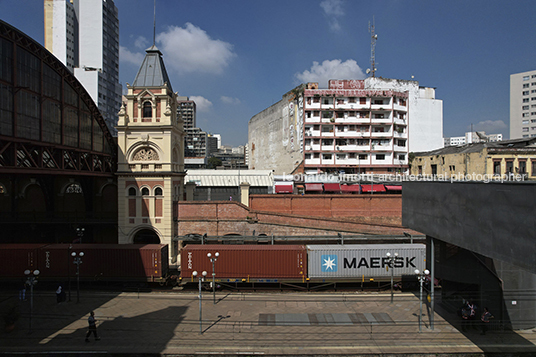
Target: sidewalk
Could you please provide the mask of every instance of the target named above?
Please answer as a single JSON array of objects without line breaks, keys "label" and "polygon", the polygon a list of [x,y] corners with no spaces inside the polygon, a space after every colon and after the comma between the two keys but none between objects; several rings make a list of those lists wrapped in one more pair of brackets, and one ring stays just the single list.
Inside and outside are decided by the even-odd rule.
[{"label": "sidewalk", "polygon": [[[430,325],[428,309],[423,305],[422,334],[418,325],[419,300],[414,294],[396,293],[392,305],[389,293],[237,293],[230,294],[216,293],[217,304],[213,304],[212,292],[204,292],[202,305],[203,325],[199,323],[199,301],[197,293],[168,292],[162,293],[102,293],[81,291],[80,303],[76,303],[76,292],[71,297],[71,302],[56,304],[54,294],[35,293],[31,333],[29,333],[29,300],[21,302],[22,316],[11,333],[0,333],[0,353],[33,352],[55,354],[60,353],[81,353],[88,350],[94,353],[185,355],[204,354],[329,355],[398,354],[497,353],[536,353],[536,332],[491,331],[483,337],[478,330],[463,334],[436,313],[433,331]],[[90,310],[95,310],[101,341],[84,342]],[[0,296],[1,306],[19,302],[14,294]]]}]

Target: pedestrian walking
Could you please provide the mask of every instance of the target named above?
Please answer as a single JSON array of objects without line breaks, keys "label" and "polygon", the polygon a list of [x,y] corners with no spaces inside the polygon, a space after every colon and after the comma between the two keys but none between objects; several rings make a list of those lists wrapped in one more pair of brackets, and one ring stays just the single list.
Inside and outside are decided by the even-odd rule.
[{"label": "pedestrian walking", "polygon": [[26,282],[25,284],[24,282],[19,291],[19,300],[26,301]]},{"label": "pedestrian walking", "polygon": [[490,319],[494,318],[494,317],[489,311],[487,307],[486,308],[485,306],[484,311],[481,317],[481,324],[482,330],[481,335],[485,335],[488,329],[488,325],[490,321]]},{"label": "pedestrian walking", "polygon": [[62,302],[62,287],[63,286],[59,285],[56,291],[56,295],[57,301],[58,304]]},{"label": "pedestrian walking", "polygon": [[96,325],[97,320],[96,320],[94,315],[94,311],[91,311],[88,320],[88,331],[86,335],[85,342],[90,342],[89,338],[92,333],[93,333],[96,341],[100,340],[100,337],[98,337]]}]

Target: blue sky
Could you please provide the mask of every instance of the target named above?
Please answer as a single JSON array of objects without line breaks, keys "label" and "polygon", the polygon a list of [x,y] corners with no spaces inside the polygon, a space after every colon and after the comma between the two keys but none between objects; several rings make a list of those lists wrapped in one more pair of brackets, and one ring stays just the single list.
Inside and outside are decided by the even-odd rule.
[{"label": "blue sky", "polygon": [[[536,0],[384,0],[380,1],[334,0],[156,0],[156,45],[164,53],[164,59],[174,90],[195,100],[198,106],[197,126],[208,132],[221,134],[223,144],[238,145],[247,143],[247,124],[251,117],[281,99],[282,95],[302,82],[319,81],[321,87],[326,87],[328,79],[364,78],[366,69],[370,67],[370,36],[368,28],[374,17],[375,31],[378,36],[376,47],[376,76],[400,79],[416,79],[420,86],[436,87],[436,98],[444,100],[444,136],[461,136],[471,128],[509,135],[509,74],[536,69]],[[146,49],[153,43],[153,0],[115,0],[120,20],[120,83],[133,83]],[[43,0],[0,0],[0,18],[44,44]]]}]

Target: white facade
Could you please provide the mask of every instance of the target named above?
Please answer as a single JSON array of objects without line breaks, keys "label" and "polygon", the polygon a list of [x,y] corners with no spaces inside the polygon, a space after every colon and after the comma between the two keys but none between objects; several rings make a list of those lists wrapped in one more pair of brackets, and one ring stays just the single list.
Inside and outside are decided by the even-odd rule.
[{"label": "white facade", "polygon": [[451,146],[458,146],[472,143],[485,142],[494,142],[503,140],[503,134],[486,134],[482,131],[477,132],[466,132],[464,136],[454,137],[450,137],[444,138],[444,147]]},{"label": "white facade", "polygon": [[52,53],[73,72],[75,64],[78,62],[77,43],[75,40],[77,28],[77,20],[75,15],[74,8],[72,4],[63,0],[44,0],[45,28],[45,47]]},{"label": "white facade", "polygon": [[536,70],[519,73],[510,75],[510,139],[536,137]]},{"label": "white facade", "polygon": [[116,135],[117,114],[121,106],[121,98],[122,88],[119,82],[119,29],[118,12],[113,0],[72,0],[72,2],[64,0],[45,0],[45,47],[63,62],[83,85],[97,105],[112,134]]}]

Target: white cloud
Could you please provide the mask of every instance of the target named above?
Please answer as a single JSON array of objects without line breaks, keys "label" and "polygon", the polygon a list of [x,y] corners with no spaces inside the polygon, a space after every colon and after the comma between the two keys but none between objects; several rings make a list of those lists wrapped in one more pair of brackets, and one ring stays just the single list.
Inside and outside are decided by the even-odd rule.
[{"label": "white cloud", "polygon": [[[502,120],[484,120],[486,121],[481,121],[474,125],[473,126],[473,130],[478,131],[485,131],[487,135],[488,134],[493,134],[502,133],[500,132],[508,127],[506,123]],[[469,131],[471,130],[470,126],[468,127]]]},{"label": "white cloud", "polygon": [[230,62],[236,55],[232,50],[234,46],[229,43],[219,40],[214,40],[203,30],[190,23],[186,23],[185,28],[175,26],[171,26],[164,32],[157,35],[158,47],[166,57],[173,59],[166,62],[167,68],[180,73],[189,72],[202,72],[220,74],[228,66]]},{"label": "white cloud", "polygon": [[321,1],[320,5],[326,14],[329,15],[341,16],[345,14],[344,13],[342,9],[342,1],[340,0],[324,0],[322,1]]},{"label": "white cloud", "polygon": [[226,104],[239,104],[241,103],[240,99],[236,98],[229,97],[225,96],[221,96],[221,101]]},{"label": "white cloud", "polygon": [[120,46],[119,51],[119,57],[121,62],[137,65],[137,66],[141,65],[145,55],[141,53],[136,53],[132,52],[128,49],[126,47]]},{"label": "white cloud", "polygon": [[346,15],[345,14],[342,8],[342,0],[323,0],[320,4],[321,8],[323,9],[325,14],[328,18],[330,29],[334,32],[339,32],[341,29],[338,19],[338,17]]},{"label": "white cloud", "polygon": [[326,60],[319,64],[318,62],[314,61],[310,70],[306,70],[301,73],[296,73],[295,76],[301,83],[314,82],[318,82],[320,88],[327,88],[328,80],[333,79],[363,79],[366,77],[361,69],[355,60],[348,60],[344,62],[338,59],[334,60]]},{"label": "white cloud", "polygon": [[207,99],[201,96],[190,96],[190,100],[192,100],[196,103],[196,107],[197,111],[202,112],[208,112],[212,109],[213,105],[214,104]]},{"label": "white cloud", "polygon": [[138,48],[143,49],[147,49],[149,46],[149,42],[144,36],[140,36],[135,40],[134,45]]}]

